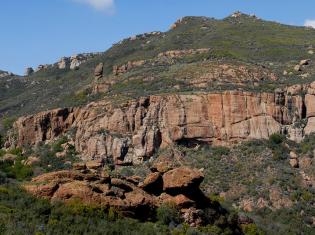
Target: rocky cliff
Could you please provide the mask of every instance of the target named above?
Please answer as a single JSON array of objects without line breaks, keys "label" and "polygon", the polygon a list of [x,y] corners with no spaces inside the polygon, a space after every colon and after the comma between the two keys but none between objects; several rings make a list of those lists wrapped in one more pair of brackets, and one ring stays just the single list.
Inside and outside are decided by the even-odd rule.
[{"label": "rocky cliff", "polygon": [[43,141],[50,141],[72,129],[76,149],[85,160],[96,159],[112,158],[116,164],[139,163],[153,155],[159,149],[175,144],[185,145],[193,147],[200,144],[229,145],[247,140],[267,138],[274,133],[286,133],[291,140],[300,141],[305,134],[309,134],[315,130],[315,111],[313,103],[315,102],[315,83],[306,86],[296,85],[283,90],[278,89],[273,93],[254,93],[242,91],[227,91],[219,93],[208,93],[189,95],[170,95],[145,97],[116,106],[110,102],[104,101],[95,102],[81,108],[72,108],[58,109],[18,119],[14,126],[16,134],[11,136],[9,144],[21,146],[28,144],[33,145]]}]

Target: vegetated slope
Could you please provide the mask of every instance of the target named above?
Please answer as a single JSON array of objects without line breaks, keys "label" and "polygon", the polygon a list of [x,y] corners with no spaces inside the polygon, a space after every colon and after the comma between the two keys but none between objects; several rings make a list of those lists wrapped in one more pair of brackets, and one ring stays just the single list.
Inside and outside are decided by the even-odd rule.
[{"label": "vegetated slope", "polygon": [[[220,147],[213,147],[206,145],[201,145],[190,147],[179,145],[160,151],[154,160],[137,168],[133,167],[125,167],[115,170],[125,175],[131,175],[138,174],[157,162],[164,162],[162,166],[183,165],[203,169],[205,179],[202,185],[203,192],[213,200],[218,201],[231,211],[237,211],[254,219],[255,223],[268,234],[312,234],[314,230],[314,198],[315,194],[314,187],[315,174],[314,167],[314,156],[313,149],[315,148],[314,135],[309,136],[299,144],[286,140],[284,136],[278,135],[272,135],[269,140],[252,141],[240,144],[232,148]],[[296,159],[297,165],[291,164],[296,161],[291,159]]]},{"label": "vegetated slope", "polygon": [[[129,141],[119,142],[127,132],[123,129],[110,132],[116,128],[133,128],[137,125],[118,125],[128,121],[121,111],[113,112],[106,110],[103,104],[108,105],[107,100],[111,102],[111,108],[115,109],[118,102],[145,95],[159,94],[163,100],[168,93],[194,93],[196,99],[212,91],[232,90],[232,94],[237,89],[256,91],[271,91],[272,95],[264,94],[273,102],[281,107],[270,115],[270,119],[280,117],[280,122],[287,126],[290,122],[281,116],[289,117],[303,132],[294,134],[304,134],[306,105],[299,105],[301,120],[293,114],[292,96],[297,96],[298,104],[304,104],[307,94],[304,88],[309,88],[313,96],[313,86],[298,86],[273,93],[274,89],[314,81],[315,68],[314,63],[315,31],[309,28],[288,26],[260,20],[255,17],[242,14],[237,14],[222,20],[218,20],[201,17],[186,17],[176,22],[168,32],[139,35],[119,42],[107,51],[97,55],[79,66],[79,70],[61,69],[54,65],[26,77],[9,77],[0,82],[0,113],[7,116],[27,114],[56,107],[80,105],[96,99],[106,99],[86,107],[87,112],[83,112],[82,118],[91,125],[89,111],[94,121],[105,113],[114,116],[100,120],[101,125],[90,128],[83,124],[80,129],[70,127],[68,122],[75,119],[66,109],[51,111],[61,115],[56,118],[48,112],[39,114],[39,121],[32,122],[32,117],[25,118],[30,121],[24,132],[26,141],[39,140],[39,144],[34,148],[16,149],[0,152],[5,161],[0,161],[1,170],[0,181],[8,184],[0,188],[0,195],[5,201],[0,206],[0,231],[9,231],[20,218],[25,218],[23,228],[18,227],[19,231],[37,231],[33,224],[41,223],[39,230],[44,231],[82,232],[83,228],[70,226],[66,222],[74,213],[78,221],[86,222],[89,216],[93,217],[90,223],[98,225],[88,231],[104,233],[104,227],[109,228],[107,222],[100,222],[98,216],[111,222],[111,211],[106,212],[76,204],[62,210],[57,206],[36,201],[35,219],[31,214],[24,214],[15,198],[26,197],[26,206],[33,200],[11,188],[11,179],[25,180],[43,173],[69,168],[84,157],[78,154],[75,145],[84,141],[82,137],[75,144],[73,136],[77,131],[86,130],[91,132],[84,136],[88,141],[83,150],[95,151],[104,157],[104,166],[95,169],[115,177],[145,176],[155,163],[163,170],[184,165],[201,170],[206,178],[201,188],[213,202],[217,201],[230,211],[236,211],[244,224],[240,224],[244,234],[262,234],[247,216],[253,218],[255,223],[268,234],[312,234],[314,227],[314,156],[315,142],[313,136],[308,136],[299,144],[286,140],[283,135],[269,133],[264,138],[270,136],[270,140],[262,140],[245,143],[230,148],[220,147],[211,147],[207,141],[200,141],[199,132],[182,132],[196,135],[184,137],[164,148],[149,153],[150,160],[139,165],[125,166],[124,162],[117,161],[117,168],[111,158],[115,155],[104,149],[105,143],[117,154],[126,154],[127,143],[137,143],[146,150],[155,147],[153,142],[146,146],[146,141],[156,134],[145,132]],[[222,217],[199,233],[232,234],[224,226],[235,219],[232,212],[229,217]],[[148,106],[147,99],[139,99],[141,104],[132,106],[142,110],[126,115],[132,119],[138,114],[136,124],[141,126],[145,110]],[[153,232],[170,233],[169,229],[158,224],[142,224],[144,233]],[[104,63],[103,76],[95,81],[93,70],[100,62]],[[198,116],[193,111],[204,114],[208,117],[209,112],[200,112],[197,105],[192,105],[192,117]],[[179,224],[175,231],[190,234],[185,225]],[[243,110],[232,105],[225,109],[237,114]],[[112,232],[117,231],[116,224],[123,223],[115,217]],[[123,220],[128,229],[130,222],[134,226],[140,223]],[[313,118],[313,112],[309,101],[308,115]],[[240,125],[240,134],[246,133],[245,126]],[[103,85],[105,89],[95,92],[95,88]],[[187,103],[193,103],[192,96],[187,98]],[[97,134],[97,138],[90,138],[90,133]],[[107,126],[104,120],[112,120],[111,124]],[[12,142],[18,136],[13,131]],[[152,132],[157,128],[143,128]],[[157,132],[157,139],[161,140],[161,133]],[[300,64],[301,59],[311,59]],[[199,122],[193,122],[198,129]],[[5,119],[9,127],[10,119]],[[32,131],[40,133],[32,136]],[[172,226],[169,219],[166,224]],[[263,101],[262,110],[266,107]],[[240,122],[232,120],[232,124]],[[178,134],[177,128],[173,133]]]},{"label": "vegetated slope", "polygon": [[[175,86],[184,82],[175,80],[176,77],[199,77],[198,71],[202,68],[207,71],[207,66],[212,68],[225,63],[238,66],[244,64],[250,70],[254,67],[259,69],[263,68],[278,75],[281,80],[283,69],[294,72],[282,80],[296,80],[297,76],[292,67],[300,60],[315,57],[308,53],[315,44],[315,30],[303,27],[296,27],[260,20],[251,16],[241,14],[236,17],[231,16],[221,20],[203,17],[185,17],[175,23],[170,31],[163,33],[158,32],[136,36],[119,42],[105,52],[99,54],[80,65],[79,70],[59,69],[55,66],[50,67],[27,77],[15,77],[0,81],[1,92],[0,111],[2,115],[17,116],[63,106],[79,105],[100,97],[92,97],[85,88],[93,81],[93,70],[98,63],[104,62],[104,80],[112,77],[113,66],[125,65],[128,61],[147,60],[156,58],[160,53],[172,50],[179,50],[208,48],[209,52],[199,55],[186,56],[182,58],[173,59],[163,64],[152,64],[135,68],[122,76],[114,77],[117,81],[108,95],[115,95],[125,93],[129,96],[139,96],[143,93],[147,94],[169,92],[192,91],[199,89],[192,89],[190,84],[174,89]],[[311,81],[313,77],[312,71],[305,71],[310,74],[306,78]],[[224,82],[220,85],[220,89],[231,89],[231,86],[224,86]],[[143,78],[154,77],[149,81],[143,82]],[[215,85],[206,89],[219,89]],[[274,85],[269,83],[262,88]]]}]

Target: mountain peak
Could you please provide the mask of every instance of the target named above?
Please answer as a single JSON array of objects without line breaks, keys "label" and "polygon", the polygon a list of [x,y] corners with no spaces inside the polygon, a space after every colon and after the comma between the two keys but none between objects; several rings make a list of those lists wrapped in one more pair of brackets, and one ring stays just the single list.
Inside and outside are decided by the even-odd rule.
[{"label": "mountain peak", "polygon": [[244,13],[240,11],[237,11],[233,13],[229,16],[226,18],[238,18],[236,19],[244,18],[259,19],[255,14],[250,14]]}]

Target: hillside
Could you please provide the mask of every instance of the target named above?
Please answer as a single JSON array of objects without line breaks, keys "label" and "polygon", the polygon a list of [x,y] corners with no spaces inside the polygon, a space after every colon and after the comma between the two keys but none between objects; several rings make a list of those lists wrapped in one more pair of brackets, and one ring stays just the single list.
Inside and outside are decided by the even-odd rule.
[{"label": "hillside", "polygon": [[[2,114],[18,116],[58,107],[65,107],[82,104],[99,98],[91,95],[86,90],[93,80],[93,71],[96,65],[101,62],[104,64],[104,81],[108,80],[115,84],[105,96],[128,94],[127,97],[137,97],[156,93],[183,92],[188,91],[233,89],[238,88],[256,90],[272,90],[276,87],[294,83],[305,83],[314,80],[314,66],[309,66],[298,72],[294,70],[294,66],[304,59],[314,58],[314,54],[310,54],[315,43],[315,30],[308,28],[283,25],[277,23],[260,20],[252,16],[242,14],[235,17],[231,16],[221,20],[203,17],[185,17],[175,23],[169,31],[163,33],[157,32],[135,36],[124,40],[114,45],[104,53],[95,54],[80,65],[78,70],[64,69],[58,69],[58,65],[40,66],[40,71],[26,77],[17,77],[8,81],[1,81],[1,98],[0,113]],[[147,63],[117,76],[113,76],[113,66],[121,66],[130,62],[147,60]],[[169,51],[197,50],[203,48],[209,50],[202,53],[190,55],[157,57],[159,54]],[[224,81],[212,81],[207,85],[204,80],[211,80],[210,74],[218,64],[222,66],[221,70],[214,72],[221,73],[225,77]],[[246,84],[239,84],[239,81],[229,81],[231,77],[235,77],[241,72],[241,79]],[[220,71],[225,69],[229,76]],[[282,75],[285,70],[287,75]],[[274,77],[278,78],[276,83]],[[191,81],[196,79],[200,81]]]},{"label": "hillside", "polygon": [[0,79],[0,211],[0,233],[17,230],[17,234],[138,234],[256,234],[313,234],[315,227],[315,136],[315,29],[285,25],[260,19],[255,16],[237,12],[221,20],[204,17],[184,17],[175,22],[167,32],[153,32],[133,36],[115,44],[105,52],[80,54],[62,58],[52,65],[39,65],[37,69],[27,68],[25,76],[7,74]]}]

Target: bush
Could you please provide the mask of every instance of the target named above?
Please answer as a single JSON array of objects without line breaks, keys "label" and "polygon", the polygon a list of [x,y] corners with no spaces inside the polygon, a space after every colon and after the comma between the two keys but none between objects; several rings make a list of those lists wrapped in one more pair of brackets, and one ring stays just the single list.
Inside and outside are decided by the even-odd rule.
[{"label": "bush", "polygon": [[278,134],[272,134],[269,138],[268,143],[268,147],[272,150],[273,156],[273,160],[277,161],[286,159],[287,158],[288,150],[286,146],[285,147],[284,142],[286,138],[284,135]]},{"label": "bush", "polygon": [[242,229],[245,235],[264,235],[265,233],[259,229],[257,227],[255,224],[249,224],[247,225],[242,225]]},{"label": "bush", "polygon": [[301,196],[304,201],[312,201],[314,199],[314,195],[311,193],[305,190],[304,190]]},{"label": "bush", "polygon": [[2,149],[0,149],[0,157],[4,156],[6,153],[6,151]]},{"label": "bush", "polygon": [[76,157],[76,152],[74,146],[70,146],[65,155],[63,158],[58,158],[56,155],[57,152],[61,152],[65,150],[60,146],[68,141],[66,137],[62,137],[59,139],[51,145],[44,144],[42,143],[36,146],[35,153],[39,158],[40,159],[39,166],[39,167],[43,168],[46,172],[48,172],[65,169],[68,169],[72,166],[69,164],[64,164],[68,161],[72,162],[76,162],[78,160]]},{"label": "bush", "polygon": [[21,161],[19,160],[18,159],[15,163],[7,161],[0,164],[0,170],[5,173],[7,177],[16,179],[22,181],[31,177],[33,174],[32,168],[28,166],[23,165]]},{"label": "bush", "polygon": [[221,195],[213,194],[214,193],[210,194],[209,199],[214,202],[223,203],[224,201],[224,197],[219,196]]},{"label": "bush", "polygon": [[271,146],[279,145],[284,142],[285,138],[285,136],[280,134],[272,134],[269,138],[269,142]]},{"label": "bush", "polygon": [[305,137],[303,141],[298,145],[298,152],[304,154],[311,153],[315,147],[315,135],[313,134],[310,135]]},{"label": "bush", "polygon": [[287,157],[288,149],[285,147],[281,145],[279,146],[277,146],[279,147],[272,150],[273,156],[273,160],[277,161],[281,160],[285,160]]},{"label": "bush", "polygon": [[22,148],[13,148],[15,149],[11,149],[7,152],[10,154],[11,154],[21,157],[22,155]]},{"label": "bush", "polygon": [[226,147],[222,146],[217,146],[219,147],[213,147],[213,153],[215,156],[219,156],[228,155],[230,153],[230,149]]},{"label": "bush", "polygon": [[121,213],[116,209],[112,207],[110,207],[108,211],[108,213],[107,217],[109,221],[115,221],[119,219],[122,219]]},{"label": "bush", "polygon": [[180,214],[178,209],[175,204],[171,203],[166,203],[162,205],[157,209],[157,218],[160,223],[165,225],[169,225],[170,223],[179,224],[181,221]]},{"label": "bush", "polygon": [[4,136],[0,134],[0,150],[3,146],[5,141],[4,139]]},{"label": "bush", "polygon": [[222,234],[222,229],[217,226],[213,225],[209,225],[205,227],[200,229],[201,231],[202,232],[207,234],[216,235]]},{"label": "bush", "polygon": [[50,201],[36,199],[14,185],[9,188],[1,188],[0,195],[0,234],[67,234],[71,235],[82,234],[111,234],[132,235],[141,234],[145,235],[160,234],[171,234],[169,229],[165,225],[150,223],[141,223],[135,220],[122,218],[115,219],[114,221],[108,220],[106,210],[100,208],[96,208],[92,206],[86,206],[75,200],[66,205],[59,203],[50,204]]},{"label": "bush", "polygon": [[13,125],[16,120],[16,118],[14,117],[4,117],[2,120],[2,124],[4,129],[7,130],[11,129]]},{"label": "bush", "polygon": [[52,150],[54,153],[61,152],[65,149],[62,148],[62,144],[66,143],[68,141],[67,137],[63,136],[59,139],[54,143],[53,142],[52,149]]}]

